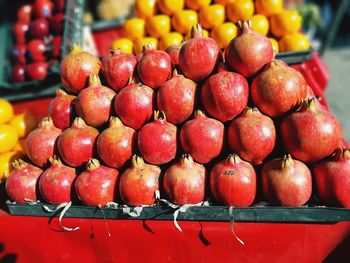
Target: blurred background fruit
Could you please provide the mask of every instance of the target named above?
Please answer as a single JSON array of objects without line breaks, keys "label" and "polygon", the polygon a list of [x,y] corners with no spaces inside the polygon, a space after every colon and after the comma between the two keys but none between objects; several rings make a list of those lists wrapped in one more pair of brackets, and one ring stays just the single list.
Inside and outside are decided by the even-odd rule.
[{"label": "blurred background fruit", "polygon": [[219,4],[212,4],[214,5],[210,5],[202,7],[199,12],[199,22],[203,28],[208,29],[212,29],[222,24],[225,20],[225,8],[223,5]]},{"label": "blurred background fruit", "polygon": [[226,7],[227,15],[228,18],[231,22],[236,23],[239,21],[243,20],[247,20],[251,18],[254,13],[254,5],[253,1],[249,0],[234,0],[236,1],[229,2]]},{"label": "blurred background fruit", "polygon": [[191,30],[192,26],[198,23],[198,17],[197,13],[193,10],[182,10],[175,12],[173,17],[172,18],[172,25],[176,31],[182,34],[185,34]]},{"label": "blurred background fruit", "polygon": [[269,17],[273,15],[277,14],[281,12],[283,8],[283,0],[255,0],[255,6],[257,15],[258,14],[265,15],[263,16]]},{"label": "blurred background fruit", "polygon": [[150,43],[156,48],[158,48],[158,40],[156,38],[150,37],[143,37],[135,42],[134,47],[134,53],[137,54],[141,52],[144,45]]},{"label": "blurred background fruit", "polygon": [[267,35],[269,30],[269,23],[268,19],[264,16],[259,14],[255,15],[254,14],[251,18],[252,26],[252,30],[255,32],[257,32],[264,35]]},{"label": "blurred background fruit", "polygon": [[160,10],[163,14],[171,16],[172,15],[177,11],[182,10],[184,7],[184,0],[175,0],[177,1],[171,0],[158,0],[158,6]]},{"label": "blurred background fruit", "polygon": [[136,0],[135,3],[135,13],[137,17],[141,18],[146,19],[151,16],[156,14],[157,12],[156,0]]},{"label": "blurred background fruit", "polygon": [[176,44],[181,44],[182,40],[183,42],[183,37],[180,33],[176,32],[171,32],[161,37],[159,44],[159,49],[164,50],[168,48],[170,46]]},{"label": "blurred background fruit", "polygon": [[227,22],[218,26],[211,31],[211,37],[218,43],[219,47],[223,49],[224,48],[228,45],[231,40],[237,36],[237,28],[235,24],[231,22]]},{"label": "blurred background fruit", "polygon": [[302,23],[302,19],[298,12],[294,10],[284,10],[279,13],[275,15],[274,15],[270,18],[270,22],[271,32],[275,37],[279,38],[284,36],[290,34],[298,32],[301,28]]},{"label": "blurred background fruit", "polygon": [[14,114],[13,112],[13,108],[11,104],[7,100],[3,99],[0,98],[0,124],[4,124],[8,122],[12,119]]},{"label": "blurred background fruit", "polygon": [[112,50],[116,50],[119,49],[124,53],[132,54],[133,52],[133,43],[130,39],[126,38],[120,38],[113,41],[112,46]]},{"label": "blurred background fruit", "polygon": [[280,39],[279,44],[279,45],[281,52],[292,51],[304,50],[308,50],[310,48],[310,44],[308,38],[303,34],[296,32],[298,33],[295,33],[287,35]]}]

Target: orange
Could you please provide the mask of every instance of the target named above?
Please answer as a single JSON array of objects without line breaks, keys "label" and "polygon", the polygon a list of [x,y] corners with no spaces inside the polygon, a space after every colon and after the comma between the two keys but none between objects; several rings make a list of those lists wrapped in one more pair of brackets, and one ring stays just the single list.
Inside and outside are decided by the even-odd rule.
[{"label": "orange", "polygon": [[211,0],[185,0],[186,6],[190,9],[195,10],[199,10],[201,8],[210,4]]},{"label": "orange", "polygon": [[135,13],[137,17],[144,19],[146,19],[151,16],[156,14],[157,12],[156,4],[156,0],[136,0],[135,3]]},{"label": "orange", "polygon": [[158,0],[158,6],[161,12],[167,15],[172,15],[177,11],[182,10],[184,7],[184,0]]},{"label": "orange", "polygon": [[259,14],[261,14],[267,17],[277,14],[282,11],[283,7],[283,0],[255,0],[256,13]]},{"label": "orange", "polygon": [[148,18],[146,22],[146,30],[149,35],[155,38],[159,38],[164,35],[168,34],[170,31],[171,26],[170,25],[170,17],[165,15],[156,15]]},{"label": "orange", "polygon": [[11,171],[13,170],[12,162],[20,158],[23,158],[23,154],[20,153],[15,151],[11,151],[1,154],[0,155],[0,182],[4,179],[6,179]]},{"label": "orange", "polygon": [[205,6],[200,9],[199,16],[199,21],[202,27],[207,29],[211,29],[216,27],[223,23],[225,20],[225,8],[223,5],[219,4],[215,4],[211,5]]},{"label": "orange", "polygon": [[237,36],[237,29],[236,25],[230,22],[226,22],[213,29],[211,32],[211,36],[217,43],[221,49],[226,48],[230,41]]},{"label": "orange", "polygon": [[[203,37],[209,37],[209,32],[207,30],[203,29],[202,31],[203,35]],[[191,29],[190,32],[189,30],[185,36],[185,40],[189,40],[191,37]]]},{"label": "orange", "polygon": [[257,32],[263,35],[267,35],[267,34],[269,30],[269,22],[267,18],[265,16],[261,15],[255,15],[251,18],[252,26],[252,30],[255,32]]},{"label": "orange", "polygon": [[181,10],[176,12],[172,18],[172,24],[175,30],[180,33],[183,34],[185,34],[191,30],[192,26],[198,24],[198,17],[196,12],[192,10]]},{"label": "orange", "polygon": [[7,124],[1,124],[0,127],[0,154],[5,152],[10,151],[14,148],[17,143],[18,139],[18,137],[16,129],[11,126]]},{"label": "orange", "polygon": [[112,42],[111,49],[114,50],[120,49],[123,53],[125,53],[132,54],[133,50],[133,42],[128,38],[119,38]]},{"label": "orange", "polygon": [[133,18],[129,19],[125,22],[123,27],[124,31],[124,36],[127,38],[131,39],[132,41],[136,41],[136,40],[141,38],[144,37],[145,33],[145,20],[138,18]]},{"label": "orange", "polygon": [[228,19],[234,23],[237,23],[238,21],[250,19],[254,13],[254,3],[250,0],[236,0],[227,4],[227,15]]},{"label": "orange", "polygon": [[182,34],[181,34],[177,32],[171,32],[163,36],[160,40],[159,45],[159,49],[165,50],[165,49],[174,44],[181,44],[182,40],[183,42],[183,38]]},{"label": "orange", "polygon": [[137,54],[143,51],[142,50],[142,49],[145,44],[152,43],[155,48],[157,49],[158,47],[158,40],[156,38],[150,37],[144,37],[138,40],[134,43],[134,53]]},{"label": "orange", "polygon": [[279,43],[281,52],[294,51],[306,50],[310,49],[310,43],[308,39],[304,34],[298,33],[292,33],[294,34],[287,35],[280,39]]},{"label": "orange", "polygon": [[276,39],[272,38],[269,38],[270,41],[273,47],[275,54],[279,53],[279,44]]},{"label": "orange", "polygon": [[225,6],[230,2],[235,1],[233,0],[214,0],[215,3],[224,5]]},{"label": "orange", "polygon": [[13,112],[13,108],[10,102],[4,99],[1,99],[0,97],[0,124],[3,124],[8,122],[12,119],[14,114]]},{"label": "orange", "polygon": [[277,14],[275,15],[270,18],[270,30],[273,35],[278,38],[282,37],[289,34],[296,33],[301,28],[302,20],[301,16],[299,15],[297,11],[291,10],[284,10]]},{"label": "orange", "polygon": [[29,133],[31,131],[35,128],[36,128],[37,125],[35,117],[32,114],[28,113],[20,113],[22,114],[15,115],[13,119],[11,120],[9,124],[14,128],[16,129],[18,137],[21,138],[22,138],[26,137]]}]

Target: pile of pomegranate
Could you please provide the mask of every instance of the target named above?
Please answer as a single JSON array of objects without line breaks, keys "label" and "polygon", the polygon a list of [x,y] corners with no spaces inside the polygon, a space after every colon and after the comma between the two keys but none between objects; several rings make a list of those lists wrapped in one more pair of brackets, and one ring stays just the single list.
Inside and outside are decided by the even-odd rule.
[{"label": "pile of pomegranate", "polygon": [[6,187],[9,198],[18,203],[24,203],[27,199],[59,204],[71,201],[89,206],[104,206],[110,202],[116,202],[130,206],[154,205],[156,201],[156,191],[175,205],[196,204],[208,199],[214,204],[232,206],[250,206],[255,202],[264,200],[272,205],[294,207],[305,205],[310,201],[313,189],[321,205],[350,207],[350,149],[343,148],[341,126],[334,116],[314,97],[302,74],[281,61],[275,60],[272,46],[267,37],[251,31],[247,21],[240,23],[240,35],[231,41],[223,54],[213,39],[203,37],[200,25],[192,27],[192,37],[179,48],[170,48],[168,53],[146,45],[141,55],[124,54],[117,50],[102,58],[102,61],[74,45],[71,53],[61,61],[61,75],[62,83],[69,93],[59,90],[49,106],[49,117],[43,119],[38,128],[30,133],[26,141],[26,150],[30,163],[19,160],[14,163],[15,168],[7,180]]}]

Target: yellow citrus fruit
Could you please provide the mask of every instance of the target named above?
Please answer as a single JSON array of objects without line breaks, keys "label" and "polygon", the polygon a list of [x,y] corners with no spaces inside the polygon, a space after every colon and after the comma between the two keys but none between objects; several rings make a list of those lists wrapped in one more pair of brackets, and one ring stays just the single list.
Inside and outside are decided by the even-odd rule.
[{"label": "yellow citrus fruit", "polygon": [[183,35],[177,32],[171,32],[163,36],[160,40],[159,45],[159,49],[164,50],[170,46],[174,44],[181,44],[181,43],[183,39]]},{"label": "yellow citrus fruit", "polygon": [[0,155],[0,182],[4,179],[6,179],[12,170],[13,169],[12,162],[20,158],[23,158],[24,156],[23,154],[15,151],[9,151]]},{"label": "yellow citrus fruit", "polygon": [[281,52],[294,51],[306,50],[310,49],[310,43],[308,39],[304,34],[298,33],[292,33],[294,34],[287,35],[280,39],[279,44]]},{"label": "yellow citrus fruit", "polygon": [[223,23],[225,20],[225,8],[223,5],[219,4],[215,4],[211,5],[205,6],[200,9],[199,16],[199,21],[202,27],[207,29],[211,29],[216,27]]},{"label": "yellow citrus fruit", "polygon": [[[202,31],[203,35],[203,37],[209,37],[209,32],[207,30],[203,29]],[[185,36],[185,40],[189,40],[191,37],[191,29],[190,32],[189,30]]]},{"label": "yellow citrus fruit", "polygon": [[279,13],[275,15],[270,18],[270,30],[275,37],[280,38],[286,35],[298,32],[301,27],[302,21],[302,19],[298,12],[293,10],[284,10]]},{"label": "yellow citrus fruit", "polygon": [[137,17],[144,19],[146,19],[151,16],[157,13],[156,0],[136,0],[135,3],[135,13]]},{"label": "yellow citrus fruit", "polygon": [[19,139],[13,150],[13,151],[18,152],[25,154],[25,143],[26,139]]},{"label": "yellow citrus fruit", "polygon": [[34,116],[32,114],[28,113],[20,113],[22,114],[15,115],[13,119],[11,120],[9,124],[16,129],[18,137],[21,138],[22,138],[26,137],[29,133],[31,131],[37,126],[36,120]]},{"label": "yellow citrus fruit", "polygon": [[210,4],[211,0],[185,0],[186,6],[187,7],[190,9],[194,10],[198,10],[204,6],[206,6]]},{"label": "yellow citrus fruit", "polygon": [[143,46],[146,44],[151,43],[155,48],[156,50],[158,47],[158,40],[156,38],[150,37],[145,37],[138,40],[134,43],[134,53],[137,54],[141,52],[142,52]]},{"label": "yellow citrus fruit", "polygon": [[273,15],[277,14],[282,11],[283,7],[283,0],[255,0],[255,6],[257,15],[258,14],[265,15],[263,16],[269,17]]},{"label": "yellow citrus fruit", "polygon": [[253,1],[249,0],[234,0],[236,1],[229,2],[227,5],[227,16],[230,21],[234,23],[237,23],[238,21],[250,19],[254,13],[254,5]]},{"label": "yellow citrus fruit", "polygon": [[213,29],[211,32],[211,36],[218,44],[221,49],[226,48],[230,41],[237,36],[237,29],[236,25],[230,22],[226,22]]},{"label": "yellow citrus fruit", "polygon": [[133,54],[133,42],[128,38],[119,38],[112,42],[111,49],[114,50],[120,49],[123,53]]},{"label": "yellow citrus fruit", "polygon": [[267,34],[269,30],[269,22],[267,18],[263,15],[258,15],[260,14],[252,16],[251,20],[252,26],[252,30],[255,32],[257,32],[263,35],[267,35]]},{"label": "yellow citrus fruit", "polygon": [[18,137],[16,129],[11,126],[7,124],[1,124],[0,127],[0,154],[5,152],[10,151],[14,148],[17,143],[18,139]]},{"label": "yellow citrus fruit", "polygon": [[177,11],[182,10],[184,7],[184,0],[158,0],[158,6],[161,12],[167,15],[172,15]]},{"label": "yellow citrus fruit", "polygon": [[164,35],[165,35],[170,32],[171,27],[170,22],[170,17],[166,15],[156,15],[149,17],[146,21],[146,31],[150,36],[155,38],[159,38]]},{"label": "yellow citrus fruit", "polygon": [[224,5],[225,6],[230,2],[235,1],[233,0],[214,0],[215,3]]},{"label": "yellow citrus fruit", "polygon": [[172,18],[172,24],[175,30],[180,33],[183,34],[185,34],[191,30],[192,26],[198,24],[198,17],[196,12],[192,10],[181,10],[176,12]]},{"label": "yellow citrus fruit", "polygon": [[275,54],[279,53],[279,44],[277,40],[273,38],[269,38],[270,41],[272,45],[275,52]]},{"label": "yellow citrus fruit", "polygon": [[136,41],[136,40],[141,38],[144,37],[145,33],[145,20],[140,18],[130,18],[132,19],[128,19],[124,24],[123,28],[125,37],[131,39],[132,41]]},{"label": "yellow citrus fruit", "polygon": [[8,122],[12,119],[14,114],[13,112],[13,108],[10,102],[4,99],[1,99],[0,97],[0,124],[3,124]]}]

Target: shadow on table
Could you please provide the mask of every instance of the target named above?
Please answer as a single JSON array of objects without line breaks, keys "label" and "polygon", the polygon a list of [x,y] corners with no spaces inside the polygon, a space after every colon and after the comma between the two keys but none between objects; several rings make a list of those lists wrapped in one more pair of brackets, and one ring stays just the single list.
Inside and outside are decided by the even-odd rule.
[{"label": "shadow on table", "polygon": [[347,237],[347,238],[336,247],[334,249],[327,257],[324,261],[326,263],[330,263],[334,262],[341,263],[346,263],[350,262],[350,256],[349,252],[350,246],[350,236]]},{"label": "shadow on table", "polygon": [[13,253],[7,253],[3,255],[4,250],[5,248],[3,244],[1,242],[0,244],[0,263],[13,263],[17,261],[17,255]]}]

